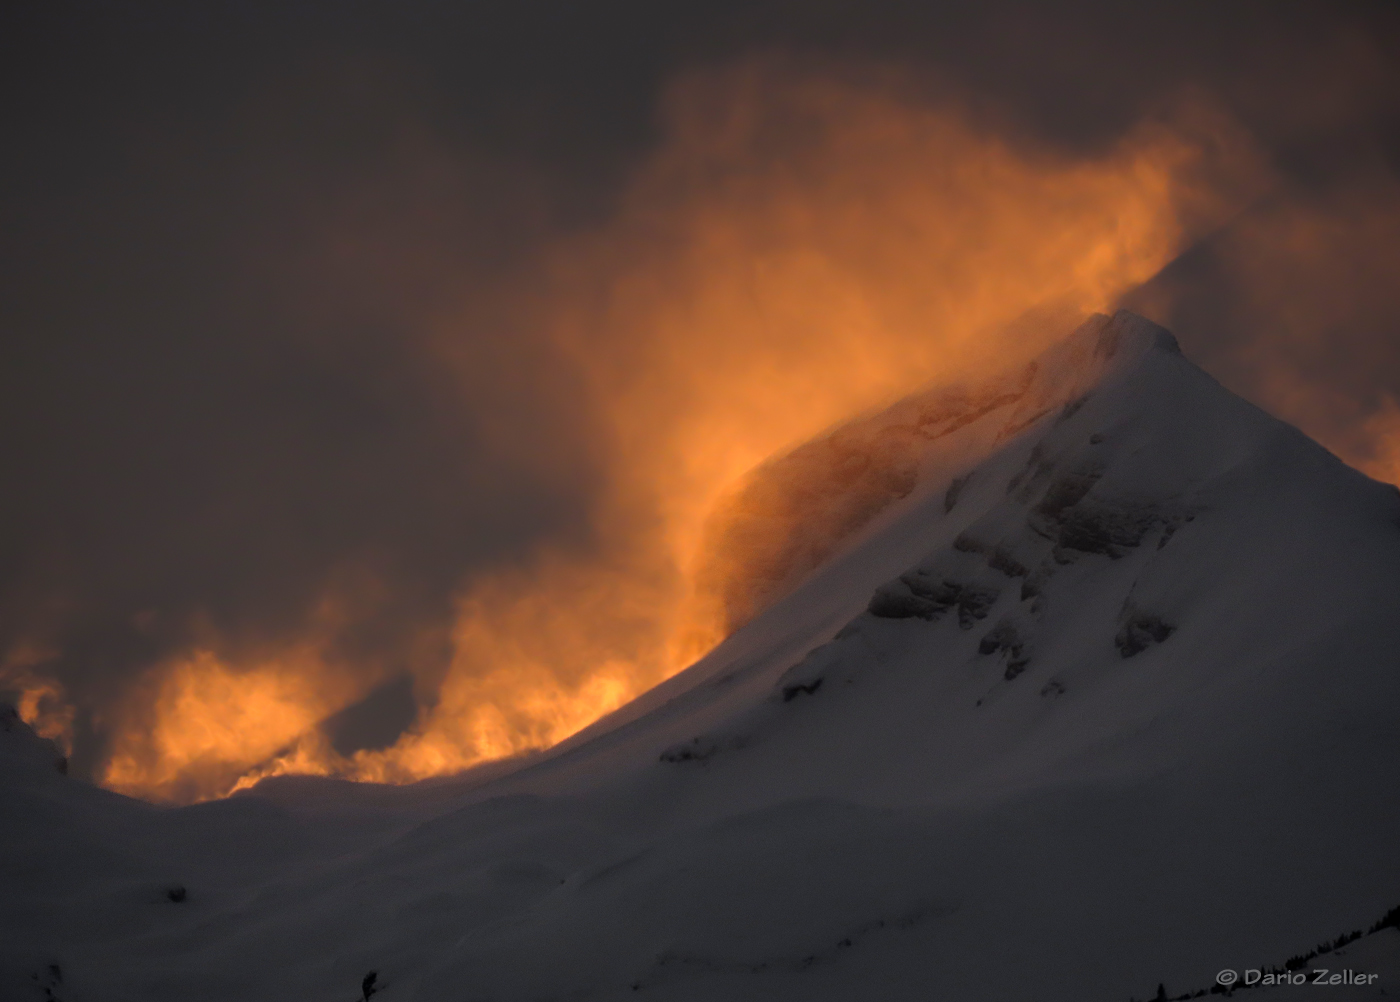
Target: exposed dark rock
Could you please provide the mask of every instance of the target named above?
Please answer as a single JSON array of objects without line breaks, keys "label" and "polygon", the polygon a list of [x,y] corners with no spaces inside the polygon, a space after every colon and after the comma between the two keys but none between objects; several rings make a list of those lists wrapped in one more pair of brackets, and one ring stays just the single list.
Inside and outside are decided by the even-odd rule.
[{"label": "exposed dark rock", "polygon": [[900,580],[917,596],[946,608],[950,607],[958,603],[962,594],[963,586],[954,581],[929,578],[917,573],[902,576]]},{"label": "exposed dark rock", "polygon": [[1122,656],[1126,658],[1141,652],[1154,644],[1162,643],[1171,636],[1177,627],[1166,623],[1158,617],[1131,608],[1125,612],[1121,628],[1115,638],[1115,642]]},{"label": "exposed dark rock", "polygon": [[1009,682],[1023,672],[1028,665],[1030,659],[1025,650],[1025,641],[1013,623],[1003,621],[986,634],[979,643],[979,653],[983,655],[991,655],[1003,652],[1007,654],[1008,658],[1004,676]]},{"label": "exposed dark rock", "polygon": [[1088,497],[1100,477],[1098,470],[1084,469],[1067,475],[1054,482],[1028,516],[1028,524],[1037,533],[1055,544],[1055,559],[1061,563],[1073,562],[1071,552],[1101,554],[1117,560],[1126,550],[1139,546],[1147,534],[1157,527],[1174,527],[1178,520],[1157,505],[1134,501],[1114,501]]},{"label": "exposed dark rock", "polygon": [[990,587],[935,578],[916,571],[904,575],[880,587],[872,598],[867,611],[880,618],[920,618],[933,621],[956,606],[961,626],[966,629],[985,616],[999,596],[999,590]]},{"label": "exposed dark rock", "polygon": [[983,637],[979,644],[979,654],[986,656],[993,654],[1007,647],[1018,639],[1015,629],[1008,624],[1000,624]]},{"label": "exposed dark rock", "polygon": [[1028,568],[1015,559],[1011,554],[998,546],[988,557],[988,565],[1010,577],[1026,577],[1029,572]]},{"label": "exposed dark rock", "polygon": [[1070,419],[1082,408],[1089,398],[1089,394],[1085,394],[1066,404],[1057,418],[1056,424],[1062,423]]},{"label": "exposed dark rock", "polygon": [[1076,505],[1084,499],[1101,477],[1101,470],[1089,468],[1074,471],[1066,474],[1051,484],[1045,495],[1035,509],[1035,513],[1052,520],[1058,519],[1068,509]]},{"label": "exposed dark rock", "polygon": [[1007,493],[1010,494],[1019,487],[1023,488],[1023,499],[1037,486],[1049,477],[1055,465],[1045,458],[1045,451],[1042,444],[1037,444],[1030,452],[1026,466],[1010,479],[1007,486]]},{"label": "exposed dark rock", "polygon": [[803,658],[783,672],[774,685],[783,703],[788,703],[799,696],[816,694],[822,687],[830,670],[840,665],[843,660],[840,656],[841,649],[836,640],[812,649]]},{"label": "exposed dark rock", "polygon": [[999,591],[991,587],[969,583],[934,579],[918,572],[902,575],[901,579],[915,596],[937,604],[942,610],[957,606],[960,624],[964,628],[970,628],[974,621],[982,619],[999,596]]},{"label": "exposed dark rock", "polygon": [[720,746],[712,738],[696,736],[689,741],[672,746],[662,751],[659,757],[660,761],[669,763],[704,762],[720,751]]},{"label": "exposed dark rock", "polygon": [[902,580],[897,580],[877,588],[868,606],[868,613],[879,618],[892,619],[922,618],[930,621],[938,617],[947,607],[912,594]]},{"label": "exposed dark rock", "polygon": [[934,578],[926,571],[910,571],[909,574],[902,574],[899,578],[909,590],[922,599],[926,599],[946,607],[956,605],[963,586],[944,578]]},{"label": "exposed dark rock", "polygon": [[187,898],[187,891],[185,886],[176,884],[166,889],[166,898],[173,903],[183,903]]},{"label": "exposed dark rock", "polygon": [[970,629],[977,621],[984,619],[999,597],[999,592],[992,588],[973,585],[967,585],[961,593],[958,602],[959,624],[964,629]]},{"label": "exposed dark rock", "polygon": [[1196,513],[1187,513],[1183,515],[1176,515],[1162,519],[1162,534],[1158,542],[1158,550],[1164,548],[1171,540],[1179,529],[1185,524],[1194,521]]},{"label": "exposed dark rock", "polygon": [[963,477],[954,479],[950,484],[945,495],[944,502],[945,513],[951,512],[956,505],[959,498],[963,490],[971,479],[971,473]]},{"label": "exposed dark rock", "polygon": [[1103,554],[1115,559],[1121,557],[1123,549],[1138,546],[1152,522],[1134,524],[1132,520],[1116,517],[1114,513],[1104,509],[1094,510],[1076,510],[1066,513],[1055,542],[1059,547],[1086,553]]},{"label": "exposed dark rock", "polygon": [[1101,433],[1095,433],[1090,435],[1089,440],[1089,444],[1094,445],[1102,444],[1106,440],[1106,436]]},{"label": "exposed dark rock", "polygon": [[1063,694],[1066,690],[1062,683],[1056,680],[1052,679],[1041,689],[1040,693],[1041,697],[1056,697]]},{"label": "exposed dark rock", "polygon": [[789,702],[801,694],[814,695],[820,688],[824,680],[821,676],[805,684],[795,684],[787,686],[782,689],[783,702]]},{"label": "exposed dark rock", "polygon": [[962,533],[954,540],[953,547],[960,552],[976,553],[985,557],[989,566],[1010,577],[1025,577],[1029,570],[1001,546],[994,546],[980,542],[966,533]]},{"label": "exposed dark rock", "polygon": [[987,547],[964,532],[959,534],[953,542],[953,548],[959,552],[976,553],[981,554],[985,552]]},{"label": "exposed dark rock", "polygon": [[1025,601],[1040,596],[1047,582],[1054,572],[1054,564],[1046,561],[1023,581],[1021,589],[1021,600]]}]

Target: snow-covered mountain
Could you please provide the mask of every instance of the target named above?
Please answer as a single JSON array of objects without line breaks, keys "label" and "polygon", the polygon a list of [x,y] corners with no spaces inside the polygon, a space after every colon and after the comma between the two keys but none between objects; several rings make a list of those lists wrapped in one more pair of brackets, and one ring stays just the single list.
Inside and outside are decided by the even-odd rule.
[{"label": "snow-covered mountain", "polygon": [[[0,734],[0,996],[84,1000],[322,1000],[430,1000],[655,999],[674,1000],[1121,1000],[1208,987],[1218,970],[1260,967],[1376,918],[1400,900],[1400,493],[1352,470],[1298,432],[1232,395],[1182,356],[1170,334],[1129,313],[1095,317],[1029,368],[981,388],[921,395],[771,465],[770,482],[803,485],[802,501],[754,507],[716,529],[716,539],[782,538],[752,555],[766,583],[730,596],[737,632],[701,662],[559,747],[508,772],[398,789],[284,777],[223,802],[163,810],[64,779],[19,724]],[[1400,995],[1400,934],[1390,929],[1345,948],[1383,976],[1335,993]],[[756,531],[753,518],[782,522],[782,533]]]}]

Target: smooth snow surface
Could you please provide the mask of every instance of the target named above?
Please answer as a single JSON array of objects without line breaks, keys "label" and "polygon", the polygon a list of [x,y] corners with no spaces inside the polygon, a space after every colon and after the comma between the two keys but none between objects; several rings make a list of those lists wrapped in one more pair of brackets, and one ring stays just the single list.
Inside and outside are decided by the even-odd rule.
[{"label": "smooth snow surface", "polygon": [[[1031,368],[982,391],[916,397],[863,424],[917,451],[918,487],[886,507],[799,584],[693,667],[555,750],[504,773],[392,790],[301,778],[273,781],[225,801],[164,810],[65,779],[22,724],[0,733],[0,999],[351,1001],[371,970],[385,1000],[1117,1000],[1209,986],[1218,970],[1278,961],[1400,905],[1400,493],[1349,468],[1310,440],[1226,391],[1180,355],[1170,334],[1128,313],[1091,320]],[[1379,988],[1400,998],[1394,929],[1346,947],[1384,976]]]}]

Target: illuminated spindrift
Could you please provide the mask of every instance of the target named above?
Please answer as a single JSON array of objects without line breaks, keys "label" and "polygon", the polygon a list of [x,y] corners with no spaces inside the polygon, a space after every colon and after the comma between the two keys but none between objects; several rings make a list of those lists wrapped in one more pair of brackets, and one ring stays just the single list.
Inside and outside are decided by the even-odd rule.
[{"label": "illuminated spindrift", "polygon": [[[1265,172],[1240,129],[1198,102],[1143,121],[1097,152],[1078,156],[988,127],[952,104],[926,101],[888,81],[830,78],[759,60],[678,80],[663,101],[661,141],[620,192],[609,219],[543,247],[527,270],[500,282],[499,301],[439,311],[424,339],[461,378],[463,399],[491,401],[510,391],[537,401],[541,419],[584,429],[574,455],[550,456],[551,441],[484,409],[475,424],[486,448],[548,476],[589,463],[597,472],[585,542],[553,544],[463,579],[451,616],[381,659],[346,660],[359,608],[330,587],[300,625],[275,638],[224,636],[195,623],[196,645],[170,652],[92,714],[106,744],[97,775],[108,786],[151,799],[207,799],[263,776],[294,770],[400,783],[455,772],[485,760],[549,746],[689,665],[819,562],[910,482],[900,431],[879,444],[830,438],[831,429],[933,384],[979,387],[1033,358],[1089,311],[1106,308],[1227,215]],[[409,672],[420,715],[392,747],[340,757],[314,723],[354,704],[401,672]],[[521,333],[523,356],[505,369],[473,340],[483,308]],[[578,395],[580,412],[557,415],[553,384],[534,385],[535,357],[547,359]],[[847,476],[857,485],[832,507],[804,497],[810,487],[825,496]],[[924,432],[950,426],[930,412]]]}]

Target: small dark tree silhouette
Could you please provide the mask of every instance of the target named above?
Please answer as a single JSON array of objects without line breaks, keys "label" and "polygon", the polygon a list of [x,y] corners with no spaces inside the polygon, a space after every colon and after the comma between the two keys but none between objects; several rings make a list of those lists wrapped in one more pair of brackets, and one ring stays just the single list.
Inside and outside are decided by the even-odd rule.
[{"label": "small dark tree silhouette", "polygon": [[372,970],[366,974],[362,981],[363,1002],[367,1002],[379,990],[376,988],[377,972]]}]

